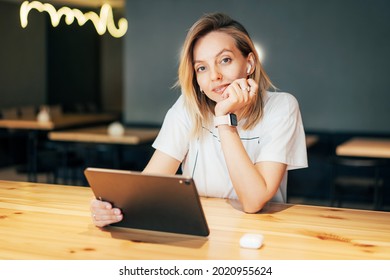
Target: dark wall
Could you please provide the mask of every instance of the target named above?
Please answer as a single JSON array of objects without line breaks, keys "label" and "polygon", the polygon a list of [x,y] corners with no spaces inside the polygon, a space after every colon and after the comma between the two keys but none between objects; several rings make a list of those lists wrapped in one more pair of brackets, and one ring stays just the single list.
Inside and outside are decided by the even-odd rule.
[{"label": "dark wall", "polygon": [[129,122],[148,122],[161,123],[166,111],[176,99],[179,93],[170,89],[175,81],[179,50],[189,27],[204,13],[217,11],[227,13],[245,25],[255,41],[261,46],[264,52],[263,65],[276,86],[281,90],[294,94],[299,100],[306,130],[379,132],[390,133],[390,96],[388,92],[390,84],[388,65],[390,61],[390,2],[385,0],[342,0],[321,1],[317,0],[278,0],[274,1],[258,0],[236,1],[203,0],[199,1],[185,0],[134,0],[127,2],[126,10],[129,21],[129,31],[126,37],[125,56],[125,120]]},{"label": "dark wall", "polygon": [[100,78],[100,60],[99,62],[100,43],[99,36],[91,23],[88,23],[81,28],[76,25],[62,25],[55,28],[48,24],[48,50],[47,54],[48,70],[47,76],[48,88],[48,104],[62,104],[67,110],[77,110],[79,105],[92,104],[99,108],[101,107]]},{"label": "dark wall", "polygon": [[46,37],[45,18],[33,13],[29,17],[29,21],[34,23],[26,29],[21,28],[19,16],[19,6],[12,3],[0,2],[0,86],[0,109],[17,106],[34,105],[39,105],[45,103],[46,91]]}]

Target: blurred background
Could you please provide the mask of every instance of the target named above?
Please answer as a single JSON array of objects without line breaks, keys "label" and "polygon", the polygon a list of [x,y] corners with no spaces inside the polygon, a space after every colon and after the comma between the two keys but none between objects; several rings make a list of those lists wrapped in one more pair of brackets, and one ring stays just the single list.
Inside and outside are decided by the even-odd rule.
[{"label": "blurred background", "polygon": [[[114,38],[110,34],[98,35],[94,26],[90,22],[80,27],[75,23],[67,26],[63,20],[56,28],[52,27],[49,15],[32,9],[28,16],[28,27],[21,28],[19,12],[22,1],[12,0],[0,0],[0,108],[61,104],[64,111],[94,110],[119,114],[122,122],[128,126],[147,126],[158,127],[162,123],[165,113],[181,93],[172,87],[176,80],[180,48],[188,29],[203,13],[218,12],[227,13],[245,26],[262,53],[262,62],[274,85],[281,91],[287,91],[298,99],[307,135],[316,135],[316,143],[308,148],[310,168],[290,172],[288,190],[290,202],[297,202],[328,205],[330,197],[331,164],[328,158],[334,155],[336,146],[353,136],[390,137],[390,83],[388,66],[390,62],[390,2],[385,0],[297,0],[293,1],[283,0],[126,0],[108,1],[92,0],[44,1],[58,8],[64,6],[99,13],[101,5],[106,2],[112,5],[115,24],[121,16],[128,20],[128,31],[122,38]],[[23,147],[25,139],[21,136],[14,138],[11,143],[4,135],[1,139],[0,166],[4,168],[21,164],[26,160],[22,149],[9,150],[18,142]],[[365,192],[350,198],[350,206],[370,204],[370,198]],[[134,154],[134,148],[128,156],[145,163],[151,153],[144,147]],[[385,210],[390,201],[389,187],[383,194]]]}]

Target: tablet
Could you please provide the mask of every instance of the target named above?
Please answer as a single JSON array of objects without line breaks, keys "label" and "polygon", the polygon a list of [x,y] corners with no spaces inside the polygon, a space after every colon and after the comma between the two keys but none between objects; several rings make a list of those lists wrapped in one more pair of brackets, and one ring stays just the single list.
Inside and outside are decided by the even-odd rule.
[{"label": "tablet", "polygon": [[147,174],[139,172],[109,169],[95,168],[88,167],[84,172],[87,180],[96,198],[101,200],[110,202],[113,206],[122,210],[123,216],[123,220],[117,223],[111,224],[113,226],[186,234],[201,236],[209,236],[209,230],[196,187],[193,179],[179,175],[168,176]]}]

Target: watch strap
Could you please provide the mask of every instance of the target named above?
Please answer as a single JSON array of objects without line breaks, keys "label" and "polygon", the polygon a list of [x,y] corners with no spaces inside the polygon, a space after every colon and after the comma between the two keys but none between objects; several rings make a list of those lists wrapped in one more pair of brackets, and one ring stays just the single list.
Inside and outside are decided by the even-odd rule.
[{"label": "watch strap", "polygon": [[220,125],[226,125],[233,126],[237,126],[237,119],[236,115],[231,113],[226,115],[214,117],[214,126],[217,127]]}]

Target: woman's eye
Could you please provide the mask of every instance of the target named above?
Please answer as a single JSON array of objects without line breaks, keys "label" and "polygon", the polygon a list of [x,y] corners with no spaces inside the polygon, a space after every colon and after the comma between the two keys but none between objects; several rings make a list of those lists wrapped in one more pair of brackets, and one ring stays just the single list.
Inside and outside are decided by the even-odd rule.
[{"label": "woman's eye", "polygon": [[230,62],[232,60],[229,58],[223,58],[221,61],[222,64],[225,64]]},{"label": "woman's eye", "polygon": [[205,67],[204,66],[200,66],[196,68],[196,72],[201,72],[205,70]]}]

